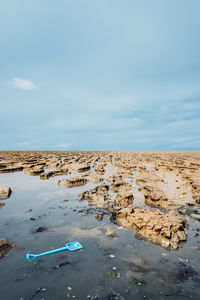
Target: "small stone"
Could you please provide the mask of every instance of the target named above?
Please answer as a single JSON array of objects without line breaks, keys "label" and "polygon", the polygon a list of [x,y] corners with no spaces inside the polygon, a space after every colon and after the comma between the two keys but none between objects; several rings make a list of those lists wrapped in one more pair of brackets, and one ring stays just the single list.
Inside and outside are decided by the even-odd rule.
[{"label": "small stone", "polygon": [[11,193],[11,190],[9,186],[0,186],[0,199],[5,199],[9,197]]},{"label": "small stone", "polygon": [[95,216],[98,221],[101,221],[103,218],[103,213],[99,213]]},{"label": "small stone", "polygon": [[164,256],[168,256],[168,254],[167,253],[163,253],[160,255]]},{"label": "small stone", "polygon": [[111,254],[108,256],[111,258],[115,258],[115,255]]},{"label": "small stone", "polygon": [[36,232],[42,232],[46,230],[46,228],[42,226],[38,228],[37,227]]},{"label": "small stone", "polygon": [[115,233],[112,229],[108,228],[106,232],[106,236],[113,237],[115,236]]},{"label": "small stone", "polygon": [[7,255],[5,254],[8,254],[14,247],[14,246],[9,240],[5,239],[0,239],[0,259],[1,259]]}]

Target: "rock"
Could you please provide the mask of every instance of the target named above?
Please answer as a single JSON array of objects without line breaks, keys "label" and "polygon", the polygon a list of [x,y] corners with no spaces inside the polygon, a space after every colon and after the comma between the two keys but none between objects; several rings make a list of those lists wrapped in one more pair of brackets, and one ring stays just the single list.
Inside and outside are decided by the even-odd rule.
[{"label": "rock", "polygon": [[97,184],[103,181],[103,178],[97,174],[95,173],[97,172],[93,171],[91,172],[87,175],[85,175],[85,178],[89,180],[87,181],[93,182],[91,183]]},{"label": "rock", "polygon": [[111,184],[111,188],[115,193],[120,192],[129,191],[132,187],[132,185],[128,183],[121,180],[117,180],[115,181]]},{"label": "rock", "polygon": [[41,174],[40,177],[41,180],[45,180],[51,178],[49,177],[53,177],[63,175],[67,175],[68,171],[68,168],[64,166],[60,167],[57,168],[57,169],[53,171],[49,171]]},{"label": "rock", "polygon": [[85,178],[81,177],[75,177],[77,178],[72,178],[60,180],[58,181],[58,185],[63,185],[69,188],[80,186],[86,185],[85,184],[89,181]]},{"label": "rock", "polygon": [[91,204],[95,204],[99,207],[103,207],[108,205],[107,204],[111,201],[111,199],[109,195],[109,185],[105,184],[102,184],[88,191],[83,192],[83,193],[78,196],[78,200],[84,200],[84,199],[88,200],[88,203]]},{"label": "rock", "polygon": [[144,187],[143,185],[142,191],[144,195],[145,199],[145,203],[149,205],[160,205],[162,201],[167,201],[167,198],[165,194],[162,190],[155,186],[145,185]]},{"label": "rock", "polygon": [[45,172],[40,175],[40,179],[43,180],[44,180],[48,179],[54,175],[54,171],[48,171],[50,172]]},{"label": "rock", "polygon": [[98,168],[95,169],[95,172],[100,175],[104,175],[105,171],[105,170],[104,166],[103,166],[99,164]]},{"label": "rock", "polygon": [[101,221],[103,218],[103,213],[99,212],[100,213],[96,214],[95,218],[99,221]]},{"label": "rock", "polygon": [[106,232],[106,236],[113,237],[115,236],[115,233],[112,229],[108,228]]},{"label": "rock", "polygon": [[117,194],[116,199],[115,198],[116,203],[120,206],[126,207],[131,204],[133,203],[134,198],[132,193],[131,192],[127,192],[122,194]]},{"label": "rock", "polygon": [[146,239],[152,242],[160,245],[165,248],[170,248],[174,250],[178,249],[181,245],[181,242],[187,240],[187,233],[188,225],[185,218],[176,212],[172,211],[168,213],[164,213],[156,209],[152,210],[148,209],[136,208],[128,207],[126,208],[119,209],[116,218],[116,223],[127,228],[136,230],[137,235]]},{"label": "rock", "polygon": [[46,228],[42,226],[40,227],[39,227],[34,231],[37,232],[41,232],[46,231]]},{"label": "rock", "polygon": [[21,166],[17,167],[8,167],[0,169],[0,173],[5,173],[16,172],[24,170],[23,169],[23,167]]},{"label": "rock", "polygon": [[11,251],[14,247],[14,245],[8,240],[4,238],[5,239],[0,239],[0,259],[1,259]]},{"label": "rock", "polygon": [[26,170],[25,173],[26,174],[28,174],[32,176],[36,176],[42,174],[40,173],[44,173],[44,166],[42,165],[43,166],[39,165],[37,165],[31,168]]},{"label": "rock", "polygon": [[9,186],[0,186],[0,200],[3,199],[5,199],[9,197],[11,193],[11,190]]},{"label": "rock", "polygon": [[76,171],[79,173],[82,173],[90,170],[90,166],[87,164],[80,164],[76,167]]},{"label": "rock", "polygon": [[5,205],[5,203],[0,202],[0,208],[4,207]]}]

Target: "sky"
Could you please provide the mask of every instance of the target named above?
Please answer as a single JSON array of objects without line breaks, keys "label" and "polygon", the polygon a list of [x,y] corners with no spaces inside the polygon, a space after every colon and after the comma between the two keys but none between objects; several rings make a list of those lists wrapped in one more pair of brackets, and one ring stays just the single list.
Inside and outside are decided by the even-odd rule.
[{"label": "sky", "polygon": [[51,0],[0,0],[0,150],[200,150],[200,0],[61,0],[57,1]]}]

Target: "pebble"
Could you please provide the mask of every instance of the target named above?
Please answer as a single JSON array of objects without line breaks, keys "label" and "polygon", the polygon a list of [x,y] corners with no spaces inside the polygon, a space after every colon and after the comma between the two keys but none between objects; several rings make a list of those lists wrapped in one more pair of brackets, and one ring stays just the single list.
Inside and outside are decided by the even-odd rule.
[{"label": "pebble", "polygon": [[115,233],[112,229],[108,228],[106,232],[106,236],[110,237],[114,237],[115,235]]},{"label": "pebble", "polygon": [[115,258],[115,255],[111,254],[108,256],[111,258]]},{"label": "pebble", "polygon": [[168,256],[168,254],[167,253],[163,253],[160,255],[164,256]]},{"label": "pebble", "polygon": [[101,221],[103,218],[103,213],[99,213],[95,216],[97,220]]}]

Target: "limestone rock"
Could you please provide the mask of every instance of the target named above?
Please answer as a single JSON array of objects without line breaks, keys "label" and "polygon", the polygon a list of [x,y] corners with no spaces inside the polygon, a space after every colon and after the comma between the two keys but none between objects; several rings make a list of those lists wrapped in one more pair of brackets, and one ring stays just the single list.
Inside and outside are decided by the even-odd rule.
[{"label": "limestone rock", "polygon": [[90,166],[87,164],[79,164],[76,169],[77,172],[80,173],[85,172],[90,170]]},{"label": "limestone rock", "polygon": [[87,175],[84,177],[89,180],[87,181],[93,182],[91,183],[97,184],[103,181],[103,178],[95,172],[93,171],[91,172]]},{"label": "limestone rock", "polygon": [[124,192],[126,193],[118,194],[117,193],[116,200],[115,198],[116,203],[120,206],[126,207],[131,204],[133,203],[134,198],[132,193],[130,192]]},{"label": "limestone rock", "polygon": [[110,237],[114,237],[115,235],[115,233],[112,229],[108,228],[105,234],[106,234],[106,236]]},{"label": "limestone rock", "polygon": [[132,185],[128,183],[121,180],[117,180],[113,182],[112,181],[111,188],[115,193],[120,192],[129,191],[132,187]]},{"label": "limestone rock", "polygon": [[111,200],[108,192],[109,190],[109,185],[105,184],[100,185],[88,191],[83,192],[83,193],[78,196],[78,200],[82,200],[87,199],[89,204],[95,204],[99,207],[101,207],[106,206],[109,202]]},{"label": "limestone rock", "polygon": [[13,166],[7,166],[6,168],[2,168],[0,169],[0,173],[7,173],[21,171],[23,170],[23,166],[15,166],[17,167]]},{"label": "limestone rock", "polygon": [[11,190],[9,186],[0,186],[0,200],[3,199],[5,199],[9,197],[11,193]]},{"label": "limestone rock", "polygon": [[13,249],[14,247],[10,241],[6,239],[0,239],[0,259],[1,259]]},{"label": "limestone rock", "polygon": [[167,201],[167,198],[165,194],[162,190],[155,186],[151,185],[144,185],[142,191],[144,195],[146,204],[151,205],[159,205],[161,202],[166,201]]},{"label": "limestone rock", "polygon": [[42,173],[44,173],[44,166],[39,166],[37,165],[31,168],[26,170],[25,173],[31,175],[31,176],[40,175]]},{"label": "limestone rock", "polygon": [[101,221],[103,218],[103,213],[99,212],[99,213],[95,215],[97,216],[95,216],[98,221]]},{"label": "limestone rock", "polygon": [[160,244],[160,245],[165,248],[177,249],[181,246],[180,242],[187,240],[187,233],[188,225],[185,218],[176,212],[171,210],[169,213],[164,213],[156,209],[152,210],[148,209],[138,208],[134,209],[130,206],[125,208],[119,209],[117,214],[116,219],[117,224],[121,225],[130,229],[136,230],[136,234],[154,243]]},{"label": "limestone rock", "polygon": [[74,177],[76,178],[72,178],[60,180],[58,181],[58,185],[63,185],[69,188],[80,186],[86,185],[85,184],[89,181],[85,178],[81,177]]},{"label": "limestone rock", "polygon": [[0,203],[0,208],[4,207],[5,205],[5,203],[1,202]]}]

